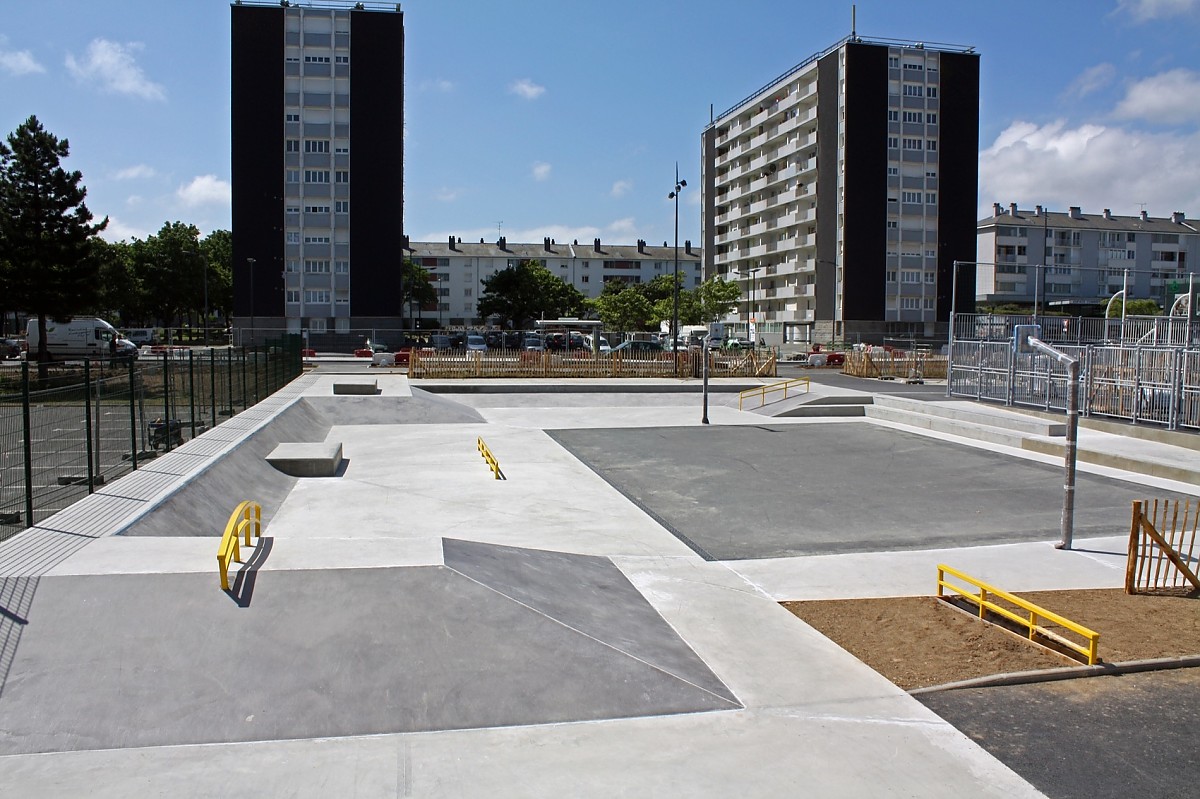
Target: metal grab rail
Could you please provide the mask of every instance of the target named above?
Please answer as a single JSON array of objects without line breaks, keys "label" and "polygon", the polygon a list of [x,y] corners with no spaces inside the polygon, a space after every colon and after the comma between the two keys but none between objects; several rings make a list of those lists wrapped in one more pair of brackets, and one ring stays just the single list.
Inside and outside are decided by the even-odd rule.
[{"label": "metal grab rail", "polygon": [[477,448],[494,475],[494,479],[501,480],[507,480],[500,468],[497,460],[481,437],[477,437]]},{"label": "metal grab rail", "polygon": [[256,538],[261,535],[261,507],[258,503],[248,500],[239,504],[230,517],[220,542],[217,558],[222,590],[230,590],[228,573],[231,562],[243,563],[240,557],[239,539],[244,535],[246,547],[251,546],[251,533]]},{"label": "metal grab rail", "polygon": [[[984,621],[988,610],[1020,625],[1028,630],[1028,640],[1035,641],[1038,635],[1053,641],[1085,657],[1089,666],[1096,664],[1099,633],[1067,619],[1030,602],[1003,591],[944,564],[938,564],[937,597],[945,600],[943,589],[948,589],[979,607],[979,618]],[[1085,639],[1086,643],[1081,645],[1041,625],[1038,621],[1047,621],[1077,634]],[[945,580],[946,573],[952,575],[979,589],[978,595]],[[1025,611],[1029,616],[1019,614],[990,600],[989,596],[1000,599]]]},{"label": "metal grab rail", "polygon": [[803,384],[806,393],[810,392],[811,382],[810,377],[804,376],[776,383],[745,390],[739,393],[739,410],[742,410],[744,400],[757,395],[761,398],[760,407],[766,405],[766,394],[783,390],[783,399],[787,399],[789,389]]}]

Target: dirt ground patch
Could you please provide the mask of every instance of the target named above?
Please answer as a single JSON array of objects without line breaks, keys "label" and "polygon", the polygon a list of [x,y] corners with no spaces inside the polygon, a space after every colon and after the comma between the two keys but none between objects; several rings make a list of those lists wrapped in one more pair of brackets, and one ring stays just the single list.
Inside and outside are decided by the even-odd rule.
[{"label": "dirt ground patch", "polygon": [[[933,597],[783,602],[787,609],[905,690],[996,674],[1073,665],[1071,661],[1045,651],[996,628],[948,608]],[[1100,633],[1098,652],[1103,662],[1114,663],[1152,658],[1200,655],[1200,598],[1192,596],[1127,595],[1120,589],[1025,592],[1019,596]]]}]

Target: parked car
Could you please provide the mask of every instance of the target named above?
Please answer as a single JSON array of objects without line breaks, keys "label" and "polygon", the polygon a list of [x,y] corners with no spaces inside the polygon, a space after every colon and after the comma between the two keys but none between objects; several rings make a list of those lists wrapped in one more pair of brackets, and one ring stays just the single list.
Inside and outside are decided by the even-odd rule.
[{"label": "parked car", "polygon": [[[607,339],[602,336],[599,339],[598,351],[602,354],[608,354],[612,349]],[[584,340],[585,348],[589,350],[593,350],[593,340],[591,335],[584,335]]]},{"label": "parked car", "polygon": [[7,359],[20,359],[24,350],[24,340],[13,338],[0,339],[0,358]]},{"label": "parked car", "polygon": [[536,351],[540,352],[545,350],[545,343],[539,336],[526,336],[521,347],[525,350],[530,351]]},{"label": "parked car", "polygon": [[630,340],[622,343],[611,349],[611,353],[619,353],[625,355],[631,355],[655,353],[661,353],[665,351],[663,345],[656,341]]},{"label": "parked car", "polygon": [[486,352],[488,349],[488,345],[484,336],[471,334],[466,336],[465,343],[466,350],[472,352]]}]

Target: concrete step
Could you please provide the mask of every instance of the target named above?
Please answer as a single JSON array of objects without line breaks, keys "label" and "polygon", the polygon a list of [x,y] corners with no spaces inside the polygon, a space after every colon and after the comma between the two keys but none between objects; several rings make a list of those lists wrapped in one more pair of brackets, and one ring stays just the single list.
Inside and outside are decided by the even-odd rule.
[{"label": "concrete step", "polygon": [[[876,396],[876,402],[868,406],[861,406],[867,418],[883,420],[918,428],[955,435],[996,444],[1020,448],[1028,434],[1022,432],[977,421],[935,414],[923,413],[919,408],[911,410],[880,403]],[[928,405],[934,403],[915,403],[919,405]]]},{"label": "concrete step", "polygon": [[343,448],[341,442],[318,442],[316,443],[279,443],[266,458],[268,463],[282,473],[295,477],[330,477],[337,476],[343,462]]},{"label": "concrete step", "polygon": [[[1159,445],[1151,451],[1132,451],[1127,447],[1107,446],[1105,441],[1091,437],[1080,439],[1076,456],[1078,461],[1129,471],[1192,485],[1200,485],[1200,458],[1194,450],[1166,445]],[[1034,452],[1061,457],[1065,456],[1065,443],[1055,440],[1029,438],[1022,442],[1022,448]]]},{"label": "concrete step", "polygon": [[967,401],[932,402],[881,394],[875,396],[875,406],[986,426],[1029,435],[1046,436],[1065,436],[1066,426],[1064,422],[1031,416],[1006,409]]}]

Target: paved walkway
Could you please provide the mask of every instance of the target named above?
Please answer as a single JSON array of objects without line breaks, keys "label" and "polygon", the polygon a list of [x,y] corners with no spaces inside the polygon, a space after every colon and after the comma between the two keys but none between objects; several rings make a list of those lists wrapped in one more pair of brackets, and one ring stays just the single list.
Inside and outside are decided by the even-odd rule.
[{"label": "paved walkway", "polygon": [[[994,462],[1000,489],[971,497],[984,512],[1002,501],[1003,480],[1056,459],[932,435],[859,419],[771,419],[737,408],[735,383],[715,383],[707,428],[700,425],[700,397],[672,381],[659,389],[549,393],[532,383],[502,393],[433,394],[399,376],[379,376],[379,396],[333,399],[334,376],[319,371],[300,379],[212,447],[213,430],[156,463],[156,475],[135,474],[0,547],[0,774],[13,795],[192,795],[649,796],[1038,796],[1028,783],[928,709],[777,605],[779,599],[931,594],[935,563],[944,560],[1018,590],[1121,585],[1126,517],[1114,518],[1111,533],[1078,540],[1075,551],[1056,551],[1052,506],[1015,541],[965,515],[963,540],[922,543],[923,525],[859,502],[841,549],[813,555],[823,530],[802,523],[816,498],[799,494],[785,454],[811,446],[809,469],[857,469],[865,458],[839,448],[837,430],[882,441],[901,454]],[[254,568],[242,575],[232,598],[219,591],[213,561],[219,529],[204,514],[259,493],[272,495],[272,509]],[[279,482],[259,453],[274,440],[341,441],[348,462],[340,477]],[[688,541],[694,522],[671,506],[702,496],[728,530],[761,529],[801,554],[764,558],[753,535],[731,537],[720,556],[705,558]],[[1194,488],[1081,464],[1107,486],[1157,495]],[[507,480],[494,480],[475,449],[481,435],[499,459]],[[591,437],[592,454],[559,443],[584,431],[621,430]],[[711,469],[752,479],[732,487]],[[899,468],[888,491],[912,478]],[[853,490],[828,499],[854,506]],[[754,485],[754,515],[743,504]]]}]

